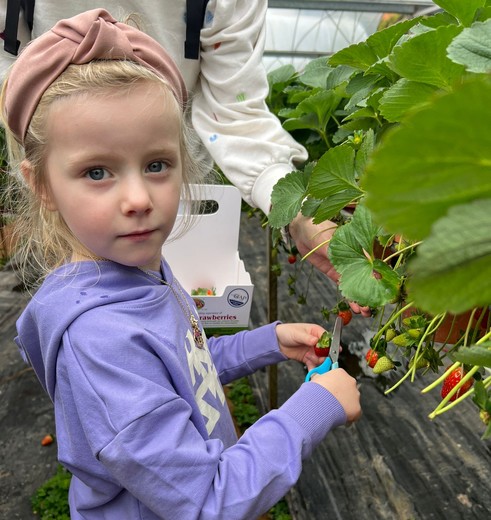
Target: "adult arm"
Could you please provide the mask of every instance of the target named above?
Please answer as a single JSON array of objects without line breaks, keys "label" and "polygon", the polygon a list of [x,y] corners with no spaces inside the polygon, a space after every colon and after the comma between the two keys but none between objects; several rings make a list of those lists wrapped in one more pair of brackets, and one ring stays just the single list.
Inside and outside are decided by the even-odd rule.
[{"label": "adult arm", "polygon": [[206,20],[201,33],[201,78],[194,97],[192,117],[194,127],[213,158],[230,181],[239,188],[244,199],[253,206],[269,214],[271,190],[277,181],[307,159],[307,152],[282,127],[278,119],[269,110],[265,102],[269,89],[266,72],[262,63],[265,35],[266,0],[241,0],[231,1],[209,0],[208,9],[213,16],[212,21]]}]

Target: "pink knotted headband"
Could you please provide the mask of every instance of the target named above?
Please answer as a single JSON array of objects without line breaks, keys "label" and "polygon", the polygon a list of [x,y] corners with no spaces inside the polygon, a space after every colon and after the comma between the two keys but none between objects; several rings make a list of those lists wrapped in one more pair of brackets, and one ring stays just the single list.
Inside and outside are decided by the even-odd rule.
[{"label": "pink knotted headband", "polygon": [[95,9],[58,22],[51,30],[32,41],[22,52],[10,71],[5,92],[5,113],[9,127],[19,141],[23,142],[32,117],[43,94],[70,64],[80,65],[98,59],[121,59],[138,62],[167,80],[179,104],[183,107],[187,99],[187,93],[184,81],[174,61],[154,39],[135,28],[123,23],[118,23],[105,9]]}]

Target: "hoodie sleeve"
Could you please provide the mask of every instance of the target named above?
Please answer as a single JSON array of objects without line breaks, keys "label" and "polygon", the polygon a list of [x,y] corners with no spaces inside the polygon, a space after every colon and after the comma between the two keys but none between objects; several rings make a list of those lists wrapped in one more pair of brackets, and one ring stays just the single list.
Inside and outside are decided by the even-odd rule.
[{"label": "hoodie sleeve", "polygon": [[232,335],[208,338],[208,344],[211,354],[222,384],[226,384],[236,379],[249,375],[266,366],[278,363],[289,359],[280,352],[276,332],[276,325],[281,322],[276,322],[251,330],[242,331]]},{"label": "hoodie sleeve", "polygon": [[58,405],[58,421],[72,422],[77,427],[58,440],[62,454],[67,442],[82,446],[81,435],[91,450],[83,455],[76,449],[76,472],[102,473],[94,464],[98,461],[110,477],[105,478],[126,490],[160,518],[177,518],[211,520],[240,519],[249,520],[266,511],[286,494],[299,477],[303,461],[332,428],[345,423],[346,416],[339,402],[324,388],[312,382],[302,384],[298,391],[281,407],[263,416],[234,444],[227,448],[219,438],[210,438],[199,427],[194,393],[186,392],[172,367],[174,355],[170,344],[168,357],[163,364],[155,356],[155,350],[151,347],[152,337],[133,335],[130,342],[121,341],[122,336],[108,329],[106,319],[97,330],[93,319],[91,328],[83,327],[76,338],[73,329],[66,333],[57,363],[58,379],[57,396],[70,394],[74,406]]},{"label": "hoodie sleeve", "polygon": [[267,75],[262,62],[265,39],[265,19],[267,7],[267,0],[242,0],[230,1],[210,0],[204,26],[201,32],[201,79],[193,100],[192,120],[194,127],[213,158],[230,181],[239,188],[245,201],[269,214],[271,192],[277,181],[307,159],[307,151],[282,128],[280,121],[268,109],[265,100],[269,92]]},{"label": "hoodie sleeve", "polygon": [[[181,399],[175,396],[159,407],[132,422],[98,453],[98,458],[118,481],[146,506],[162,518],[178,518],[210,520],[240,519],[249,520],[265,512],[283,497],[298,479],[302,468],[302,460],[310,455],[313,449],[330,429],[345,422],[344,412],[333,396],[319,385],[306,382],[281,408],[268,413],[246,431],[235,445],[224,450],[220,441],[203,439],[197,433],[189,419],[189,411]],[[319,405],[312,403],[322,403],[322,414]]]}]

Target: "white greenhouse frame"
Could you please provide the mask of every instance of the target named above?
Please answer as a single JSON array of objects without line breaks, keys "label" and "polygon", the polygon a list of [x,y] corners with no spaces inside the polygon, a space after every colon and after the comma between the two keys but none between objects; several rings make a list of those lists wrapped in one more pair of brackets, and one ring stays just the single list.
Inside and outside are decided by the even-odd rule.
[{"label": "white greenhouse frame", "polygon": [[376,31],[384,13],[395,13],[407,17],[413,17],[422,14],[427,14],[439,9],[432,1],[426,0],[341,0],[337,1],[319,0],[268,0],[268,11],[266,21],[266,43],[263,62],[268,72],[286,64],[292,64],[298,71],[302,70],[309,61],[322,56],[327,56],[341,49],[364,40],[371,34]]}]

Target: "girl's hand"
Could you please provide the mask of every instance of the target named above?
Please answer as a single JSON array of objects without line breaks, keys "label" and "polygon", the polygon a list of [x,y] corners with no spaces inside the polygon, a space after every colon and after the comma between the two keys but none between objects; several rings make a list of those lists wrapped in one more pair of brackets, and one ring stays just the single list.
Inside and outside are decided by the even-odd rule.
[{"label": "girl's hand", "polygon": [[322,335],[326,330],[319,325],[308,323],[294,323],[292,324],[278,324],[276,327],[276,334],[281,352],[287,357],[305,364],[309,370],[319,365],[325,358],[319,358],[314,352],[314,347]]},{"label": "girl's hand", "polygon": [[336,398],[343,408],[347,417],[347,424],[351,423],[359,419],[361,415],[360,394],[356,379],[351,376],[342,368],[338,368],[323,374],[316,374],[311,381],[322,386],[326,389]]}]

